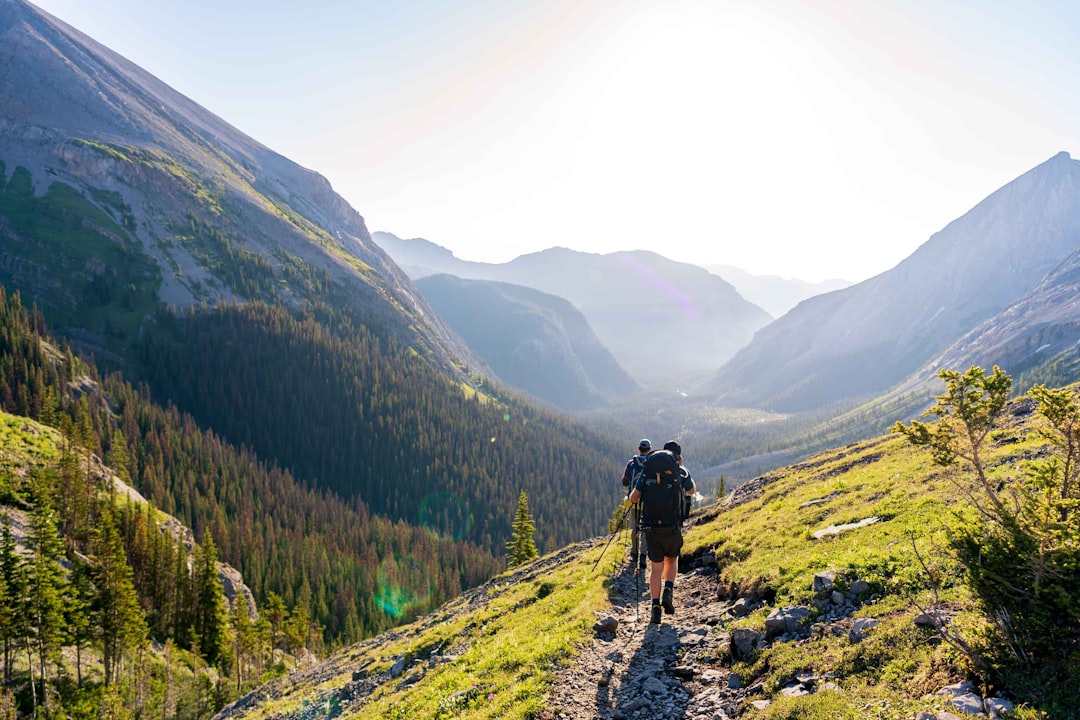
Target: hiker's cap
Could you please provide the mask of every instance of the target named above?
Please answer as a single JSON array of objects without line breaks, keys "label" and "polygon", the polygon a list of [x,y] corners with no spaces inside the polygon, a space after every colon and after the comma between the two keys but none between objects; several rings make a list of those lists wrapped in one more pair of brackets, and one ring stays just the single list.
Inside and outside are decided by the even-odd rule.
[{"label": "hiker's cap", "polygon": [[638,448],[647,450],[651,449],[651,443],[649,439],[641,439],[638,445]]}]

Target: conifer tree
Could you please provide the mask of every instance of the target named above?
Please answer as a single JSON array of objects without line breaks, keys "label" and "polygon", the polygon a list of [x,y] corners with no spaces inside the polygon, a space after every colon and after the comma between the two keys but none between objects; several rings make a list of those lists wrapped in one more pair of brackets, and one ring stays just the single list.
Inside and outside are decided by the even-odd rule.
[{"label": "conifer tree", "polygon": [[82,669],[83,661],[83,648],[88,646],[95,630],[91,623],[91,614],[94,590],[91,580],[89,564],[77,560],[73,565],[70,576],[70,586],[64,609],[69,635],[70,642],[74,645],[76,653],[76,674],[78,686],[81,687],[83,683]]},{"label": "conifer tree", "polygon": [[0,528],[0,585],[4,599],[0,606],[0,637],[3,647],[4,679],[5,685],[10,685],[12,674],[12,667],[19,642],[24,638],[28,630],[25,611],[28,600],[24,565],[17,551],[13,533],[10,526],[10,516],[4,511]]},{"label": "conifer tree", "polygon": [[506,545],[508,567],[514,567],[534,559],[539,555],[534,540],[535,523],[529,510],[526,493],[522,490],[519,497],[519,503],[512,526],[512,538]]},{"label": "conifer tree", "polygon": [[48,684],[48,663],[58,655],[63,640],[64,598],[67,584],[60,561],[63,554],[63,545],[57,531],[47,480],[36,477],[34,484],[35,501],[30,514],[30,530],[28,538],[31,554],[26,573],[28,597],[34,600],[27,605],[29,623],[32,630],[39,676],[42,682],[42,710],[46,717],[50,715]]},{"label": "conifer tree", "polygon": [[217,666],[225,662],[228,648],[226,633],[228,621],[228,611],[217,566],[218,558],[216,546],[208,530],[203,536],[202,544],[197,553],[194,571],[194,598],[195,602],[193,624],[193,629],[199,640],[200,653],[209,665]]},{"label": "conifer tree", "polygon": [[117,677],[124,651],[144,642],[147,636],[145,620],[135,592],[131,571],[110,509],[106,508],[100,515],[95,534],[95,550],[92,574],[96,591],[94,606],[94,619],[101,637],[106,686],[110,685]]}]

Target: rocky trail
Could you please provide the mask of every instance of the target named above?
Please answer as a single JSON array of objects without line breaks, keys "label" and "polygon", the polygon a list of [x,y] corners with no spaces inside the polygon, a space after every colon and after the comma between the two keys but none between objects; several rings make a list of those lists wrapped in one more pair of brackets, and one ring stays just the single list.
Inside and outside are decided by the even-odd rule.
[{"label": "rocky trail", "polygon": [[568,667],[560,671],[545,720],[580,720],[599,718],[604,720],[659,719],[667,718],[720,720],[736,717],[755,692],[755,687],[743,687],[741,679],[729,671],[731,659],[731,636],[725,628],[725,616],[732,603],[719,600],[716,564],[707,558],[683,560],[697,567],[677,576],[674,615],[664,615],[660,625],[649,624],[649,597],[646,572],[636,576],[631,563],[626,563],[612,579],[610,613],[598,615],[595,635]]}]

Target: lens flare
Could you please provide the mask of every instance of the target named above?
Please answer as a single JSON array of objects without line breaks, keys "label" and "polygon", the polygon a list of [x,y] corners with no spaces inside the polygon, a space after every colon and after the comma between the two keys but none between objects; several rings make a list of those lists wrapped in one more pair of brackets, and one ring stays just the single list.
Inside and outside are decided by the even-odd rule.
[{"label": "lens flare", "polygon": [[432,593],[433,574],[418,560],[408,555],[393,555],[379,562],[375,600],[377,606],[386,614],[396,618],[403,616],[410,610],[421,606],[428,601]]},{"label": "lens flare", "polygon": [[464,500],[450,493],[441,492],[428,495],[421,502],[419,509],[419,524],[445,538],[456,540],[460,540],[467,536],[473,526],[473,516]]}]

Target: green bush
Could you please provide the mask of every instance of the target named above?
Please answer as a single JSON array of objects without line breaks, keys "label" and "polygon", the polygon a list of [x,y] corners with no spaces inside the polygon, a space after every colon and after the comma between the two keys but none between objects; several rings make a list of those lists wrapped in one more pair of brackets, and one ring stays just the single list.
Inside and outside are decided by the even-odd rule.
[{"label": "green bush", "polygon": [[968,642],[954,634],[950,639],[963,647],[981,669],[999,681],[1009,678],[1015,691],[1042,703],[1054,703],[1054,687],[1074,687],[1079,678],[1076,648],[1080,647],[1080,403],[1072,389],[1051,390],[1039,384],[1030,390],[1028,402],[1037,403],[1043,424],[1037,432],[1046,445],[1039,458],[1028,462],[1021,476],[993,474],[989,445],[1006,414],[1012,378],[995,366],[990,374],[975,366],[964,373],[943,369],[939,374],[947,388],[926,414],[939,418],[933,426],[914,421],[908,426],[898,423],[894,429],[915,445],[929,447],[936,464],[950,466],[962,459],[968,471],[962,475],[971,510],[957,512],[949,529],[949,550],[966,571],[966,582],[996,631],[996,638]]}]

